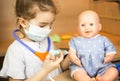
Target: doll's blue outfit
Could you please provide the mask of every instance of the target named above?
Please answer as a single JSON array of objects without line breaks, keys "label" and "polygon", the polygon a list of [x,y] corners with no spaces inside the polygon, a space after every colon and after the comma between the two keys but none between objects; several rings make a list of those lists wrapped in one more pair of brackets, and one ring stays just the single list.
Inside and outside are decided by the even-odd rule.
[{"label": "doll's blue outfit", "polygon": [[72,38],[69,43],[70,49],[74,51],[74,53],[75,51],[82,64],[82,66],[81,67],[76,65],[75,64],[71,62],[70,64],[71,76],[73,76],[74,72],[77,70],[82,69],[86,71],[90,77],[94,77],[98,75],[103,75],[101,74],[105,73],[106,69],[110,68],[108,67],[116,66],[110,62],[106,64],[103,63],[104,61],[105,56],[108,54],[116,54],[116,50],[112,43],[108,40],[109,39],[104,36],[98,35],[92,38],[75,37]]}]

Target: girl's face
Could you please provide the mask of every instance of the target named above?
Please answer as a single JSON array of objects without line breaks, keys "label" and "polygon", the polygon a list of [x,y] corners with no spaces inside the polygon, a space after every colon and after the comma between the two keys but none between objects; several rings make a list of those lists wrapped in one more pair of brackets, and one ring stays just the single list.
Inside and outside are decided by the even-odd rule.
[{"label": "girl's face", "polygon": [[[52,13],[48,11],[49,12],[39,12],[37,13],[35,18],[30,20],[29,23],[35,26],[37,26],[41,28],[51,27],[50,28],[50,30],[55,19],[55,14]],[[28,25],[27,30],[29,27]]]},{"label": "girl's face", "polygon": [[93,14],[91,14],[87,13],[89,14],[84,14],[79,17],[79,25],[78,30],[81,36],[86,38],[90,38],[96,36],[101,29],[101,23],[100,25],[99,20],[97,16]]},{"label": "girl's face", "polygon": [[20,23],[21,21],[20,25],[21,24],[25,32],[26,36],[25,38],[27,38],[29,40],[38,41],[39,42],[47,38],[49,35],[50,34],[52,25],[55,19],[55,14],[53,14],[53,13],[49,11],[43,12],[39,11],[36,15],[36,17],[28,21],[23,19],[24,22],[23,23],[21,18],[21,20]]}]

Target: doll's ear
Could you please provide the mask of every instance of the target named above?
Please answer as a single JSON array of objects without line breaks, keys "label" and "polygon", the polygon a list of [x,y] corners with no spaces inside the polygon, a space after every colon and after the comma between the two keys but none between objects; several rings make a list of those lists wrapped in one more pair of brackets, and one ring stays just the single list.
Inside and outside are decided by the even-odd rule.
[{"label": "doll's ear", "polygon": [[21,25],[25,30],[27,26],[28,28],[28,24],[24,18],[19,18],[18,21],[19,25]]}]

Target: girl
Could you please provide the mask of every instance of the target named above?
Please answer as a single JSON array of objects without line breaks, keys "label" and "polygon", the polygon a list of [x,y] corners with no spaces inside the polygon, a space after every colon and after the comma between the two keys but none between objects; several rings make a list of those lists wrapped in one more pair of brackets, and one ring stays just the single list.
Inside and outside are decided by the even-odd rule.
[{"label": "girl", "polygon": [[[9,77],[9,80],[12,81],[22,81],[26,80],[31,81],[40,81],[44,79],[44,81],[45,81],[53,77],[61,72],[61,68],[57,68],[59,65],[59,64],[63,59],[63,55],[61,54],[59,58],[51,58],[48,54],[50,50],[54,49],[53,43],[50,40],[49,35],[52,29],[52,25],[55,20],[55,15],[57,14],[57,10],[56,6],[52,0],[17,0],[16,3],[16,14],[18,18],[18,21],[19,29],[15,30],[14,32],[14,36],[16,39],[9,47],[6,53],[6,55],[4,61],[3,67],[0,72],[0,76],[5,77]],[[44,61],[47,55],[48,55],[48,57],[44,65]],[[17,34],[16,36],[17,32],[19,32],[18,35]],[[53,69],[55,69],[56,70],[52,71]],[[51,71],[53,72],[49,73]],[[46,76],[47,75],[48,73],[48,76]],[[45,75],[46,77],[45,79]]]}]

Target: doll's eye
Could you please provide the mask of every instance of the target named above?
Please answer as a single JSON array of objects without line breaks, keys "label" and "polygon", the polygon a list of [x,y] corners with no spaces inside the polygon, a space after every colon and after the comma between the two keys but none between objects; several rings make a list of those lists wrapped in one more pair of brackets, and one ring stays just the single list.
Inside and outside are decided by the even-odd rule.
[{"label": "doll's eye", "polygon": [[91,23],[90,22],[90,26],[93,26],[95,24]]},{"label": "doll's eye", "polygon": [[84,27],[85,25],[86,24],[81,24],[81,27]]}]

